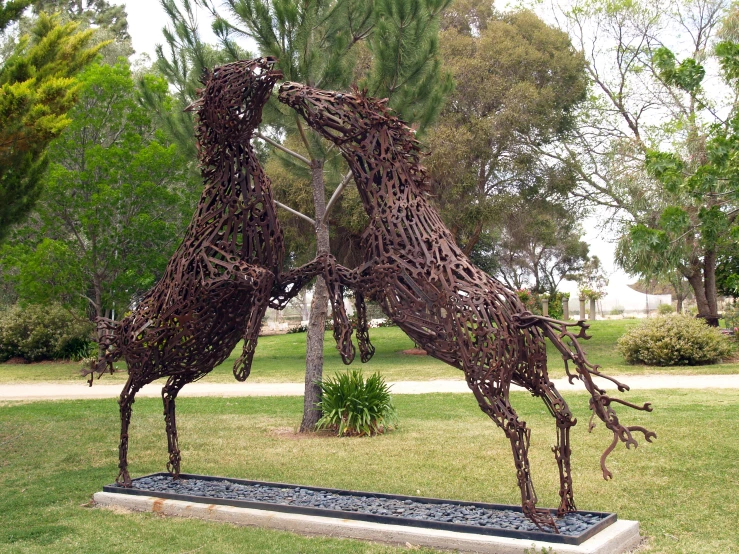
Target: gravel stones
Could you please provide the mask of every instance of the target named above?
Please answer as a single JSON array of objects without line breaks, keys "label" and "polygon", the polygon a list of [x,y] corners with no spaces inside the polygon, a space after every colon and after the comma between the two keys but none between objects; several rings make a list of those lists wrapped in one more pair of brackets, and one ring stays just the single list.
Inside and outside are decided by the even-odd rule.
[{"label": "gravel stones", "polygon": [[[169,475],[154,475],[133,480],[133,487],[138,490],[157,493],[165,493],[250,502],[257,502],[317,509],[333,510],[397,518],[400,525],[403,519],[432,521],[478,527],[526,532],[541,532],[538,528],[519,511],[493,509],[483,506],[460,504],[453,502],[435,503],[409,499],[398,499],[358,494],[262,484],[247,484],[225,480],[206,480],[193,478],[174,480]],[[555,519],[561,535],[576,536],[580,535],[599,523],[608,514],[578,513]]]}]

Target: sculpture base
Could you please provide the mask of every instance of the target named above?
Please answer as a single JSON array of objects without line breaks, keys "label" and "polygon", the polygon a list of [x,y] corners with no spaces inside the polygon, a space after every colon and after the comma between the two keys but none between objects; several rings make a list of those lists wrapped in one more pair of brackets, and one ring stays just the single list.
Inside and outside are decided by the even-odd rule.
[{"label": "sculpture base", "polygon": [[[401,544],[410,544],[464,551],[507,553],[522,553],[535,547],[537,552],[550,547],[558,553],[585,553],[614,554],[624,552],[640,542],[637,522],[617,521],[615,515],[596,512],[579,512],[578,516],[598,521],[587,529],[578,531],[580,523],[559,535],[511,528],[520,525],[505,515],[503,523],[495,522],[499,529],[485,524],[499,511],[509,514],[517,511],[520,518],[520,507],[359,492],[183,474],[181,480],[175,482],[166,474],[156,474],[134,480],[134,488],[127,489],[114,485],[104,487],[104,492],[94,494],[94,500],[100,505],[206,519],[285,530],[306,534],[336,536]],[[418,510],[430,512],[435,516],[452,514],[455,521],[449,522],[420,519]],[[390,515],[383,515],[383,506],[403,506]],[[369,505],[360,512],[355,512],[357,499]],[[338,502],[342,509],[329,509],[337,507],[329,501]],[[455,510],[466,512],[468,516],[460,516]],[[189,491],[197,494],[180,494]],[[304,505],[309,499],[312,505]]]}]

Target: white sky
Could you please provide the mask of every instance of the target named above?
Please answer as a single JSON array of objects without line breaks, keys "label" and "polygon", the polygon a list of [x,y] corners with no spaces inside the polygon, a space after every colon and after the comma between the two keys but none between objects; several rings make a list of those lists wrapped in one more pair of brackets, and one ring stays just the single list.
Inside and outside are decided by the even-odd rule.
[{"label": "white sky", "polygon": [[[145,52],[153,61],[155,57],[155,46],[164,42],[161,29],[170,23],[158,0],[113,0],[112,3],[125,5],[128,16],[129,30],[137,56]],[[597,255],[601,260],[606,271],[610,276],[609,292],[623,289],[624,285],[635,280],[616,268],[613,262],[614,250],[613,237],[604,236],[598,229],[598,224],[603,218],[597,214],[582,223],[585,233],[584,239],[590,246],[591,255]],[[210,28],[212,19],[207,11],[199,7],[193,6],[196,11],[201,35],[204,41],[214,43],[216,39]],[[575,293],[577,288],[575,283],[563,283],[561,289],[565,292]]]},{"label": "white sky", "polygon": [[[125,5],[128,16],[129,30],[136,54],[147,53],[153,61],[155,57],[155,45],[164,43],[161,29],[168,24],[169,20],[160,4],[159,0],[111,0],[112,4]],[[216,38],[210,27],[212,19],[207,11],[192,4],[197,15],[201,36],[204,41],[212,43],[216,42]]]}]

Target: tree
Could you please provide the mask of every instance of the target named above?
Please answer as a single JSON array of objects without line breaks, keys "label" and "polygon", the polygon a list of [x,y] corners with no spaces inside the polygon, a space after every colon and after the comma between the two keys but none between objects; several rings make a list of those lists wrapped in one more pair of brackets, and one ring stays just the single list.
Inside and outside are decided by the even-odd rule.
[{"label": "tree", "polygon": [[112,5],[106,0],[33,0],[33,8],[36,13],[44,12],[49,13],[60,12],[70,19],[79,22],[85,22],[89,26],[108,29],[112,34],[115,41],[122,42],[130,43],[131,39],[128,28],[127,14],[123,5]]},{"label": "tree", "polygon": [[563,279],[575,280],[588,260],[588,245],[581,240],[582,232],[575,213],[563,204],[546,199],[515,198],[502,219],[502,233],[491,254],[497,258],[498,270],[492,275],[498,275],[514,290],[526,288],[537,294],[546,294],[554,298]]},{"label": "tree", "polygon": [[[286,79],[328,89],[346,89],[355,81],[372,96],[388,97],[390,106],[405,120],[416,125],[421,133],[438,113],[444,96],[451,88],[451,81],[441,72],[437,41],[438,19],[450,0],[355,0],[339,1],[317,0],[307,2],[295,0],[226,0],[228,18],[224,17],[209,0],[201,0],[216,17],[214,28],[224,50],[233,54],[239,37],[254,40],[261,54],[277,57]],[[270,138],[265,134],[258,135],[277,149],[280,157],[288,167],[302,166],[309,170],[314,217],[302,216],[315,226],[317,255],[330,252],[326,194],[327,175],[344,173],[335,171],[342,163],[341,158],[317,134],[303,126],[297,114],[273,102],[272,109],[265,110],[265,121],[273,132]],[[324,329],[328,303],[327,287],[321,276],[315,284],[307,339],[306,388],[302,431],[312,431],[321,415],[315,406],[321,398],[318,382],[322,378]],[[347,175],[331,183],[329,192],[343,189],[351,176]],[[280,138],[299,142],[302,153],[287,148],[278,142]]]},{"label": "tree", "polygon": [[[103,44],[89,47],[93,31],[79,32],[76,23],[59,24],[55,18],[41,14],[36,21],[29,35],[21,36],[6,59],[0,59],[0,242],[4,239],[10,227],[24,219],[33,207],[41,191],[41,181],[47,166],[46,149],[50,142],[60,134],[70,121],[66,114],[74,104],[78,88],[74,76],[94,59]],[[13,17],[18,17],[21,12],[16,9],[24,3],[14,2],[0,7],[0,18],[4,23],[1,29],[5,29]]]},{"label": "tree", "polygon": [[179,147],[186,159],[190,160],[194,176],[197,172],[197,151],[192,112],[184,109],[198,98],[198,90],[202,86],[201,79],[206,69],[210,69],[214,66],[238,59],[247,59],[251,57],[248,53],[233,45],[232,51],[223,51],[202,42],[199,33],[198,25],[191,0],[159,0],[170,21],[169,25],[162,30],[166,45],[156,45],[156,60],[153,69],[167,80],[174,88],[174,103],[168,94],[162,95],[159,87],[150,87],[144,78],[139,79],[139,85],[142,101],[153,114],[158,124]]},{"label": "tree", "polygon": [[102,50],[104,62],[113,65],[119,57],[129,57],[134,53],[131,37],[128,31],[127,15],[124,5],[112,5],[106,0],[34,0],[33,5],[34,13],[38,14],[42,12],[51,13],[58,13],[66,20],[74,21],[80,25],[82,29],[95,28],[94,41],[108,43]]},{"label": "tree", "polygon": [[443,17],[440,41],[444,67],[454,75],[456,86],[437,123],[428,134],[431,156],[427,163],[433,188],[433,196],[443,218],[467,254],[473,253],[480,237],[500,235],[495,228],[512,208],[524,208],[524,203],[512,199],[521,194],[543,197],[563,197],[576,183],[569,171],[563,171],[560,163],[550,163],[534,153],[529,143],[542,147],[555,145],[569,134],[574,124],[575,109],[585,98],[587,83],[583,55],[574,50],[566,33],[549,26],[530,11],[497,12],[492,9],[492,3],[484,0],[466,0],[455,3]]},{"label": "tree", "polygon": [[728,0],[658,2],[649,0],[618,3],[602,0],[577,3],[562,15],[578,45],[588,56],[588,69],[594,92],[572,139],[561,152],[539,148],[541,154],[568,165],[581,182],[576,195],[611,211],[611,221],[620,236],[618,259],[624,269],[647,280],[677,269],[693,289],[700,317],[717,324],[716,264],[723,248],[730,242],[735,198],[728,181],[715,173],[708,181],[703,178],[722,156],[711,151],[727,141],[736,109],[733,99],[723,99],[722,86],[703,87],[707,68],[728,64],[732,56],[717,47],[716,36],[727,13]]},{"label": "tree", "polygon": [[[50,168],[44,182],[44,189],[33,216],[27,225],[17,231],[16,240],[6,247],[0,264],[6,269],[15,268],[11,278],[21,299],[39,303],[58,301],[75,308],[87,308],[91,316],[112,316],[111,312],[124,313],[132,298],[145,291],[160,277],[186,226],[197,199],[198,183],[189,183],[187,170],[174,145],[168,145],[152,124],[146,110],[137,104],[133,79],[127,64],[121,62],[114,66],[92,65],[82,74],[79,104],[70,112],[71,123],[49,149]],[[167,83],[160,79],[155,84],[165,92]]]}]

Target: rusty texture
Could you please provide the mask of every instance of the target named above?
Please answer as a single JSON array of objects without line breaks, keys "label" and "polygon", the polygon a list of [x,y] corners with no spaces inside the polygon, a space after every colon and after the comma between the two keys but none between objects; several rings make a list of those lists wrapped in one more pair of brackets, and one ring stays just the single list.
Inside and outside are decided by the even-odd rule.
[{"label": "rusty texture", "polygon": [[[591,396],[590,409],[613,433],[613,441],[600,459],[604,478],[611,477],[604,460],[620,440],[628,447],[638,445],[631,433],[642,432],[648,442],[657,435],[639,426],[624,426],[619,421],[611,405],[618,402],[639,410],[652,411],[649,404],[638,406],[610,396],[593,382],[593,377],[604,377],[595,365],[589,364],[578,341],[586,338],[584,321],[572,324],[529,314],[515,293],[473,265],[458,246],[423,192],[429,187],[418,144],[411,130],[390,112],[383,101],[373,100],[355,90],[352,94],[323,91],[295,83],[283,83],[278,99],[295,109],[314,130],[339,147],[349,165],[370,222],[362,237],[364,264],[353,270],[336,266],[336,275],[342,284],[356,291],[360,305],[363,297],[377,301],[389,318],[432,356],[462,370],[479,406],[502,429],[510,441],[525,514],[540,527],[557,528],[550,511],[538,508],[528,460],[530,430],[509,403],[510,383],[520,385],[542,400],[556,421],[557,443],[553,449],[559,469],[561,502],[557,512],[559,516],[575,510],[570,463],[570,429],[576,422],[568,406],[547,375],[545,336],[552,340],[567,362],[572,361],[577,372],[567,376],[581,379]],[[372,354],[365,328],[360,329],[359,347],[363,359]],[[628,390],[627,386],[617,382],[620,391]],[[571,331],[572,326],[580,328],[577,334]]]},{"label": "rusty texture", "polygon": [[[244,339],[243,350],[233,369],[236,380],[244,381],[249,374],[262,319],[268,306],[282,308],[307,283],[318,274],[328,275],[335,265],[330,257],[324,256],[286,274],[280,274],[284,253],[283,235],[278,222],[269,181],[262,169],[250,141],[261,119],[262,109],[281,73],[273,69],[276,59],[261,58],[250,61],[241,61],[218,67],[203,77],[204,88],[198,101],[188,108],[197,114],[196,130],[204,189],[196,211],[180,246],[170,260],[162,278],[135,307],[130,315],[119,322],[98,318],[101,355],[90,369],[90,383],[95,372],[113,371],[113,362],[123,358],[127,364],[129,376],[119,399],[121,422],[118,483],[129,486],[131,482],[127,466],[128,431],[135,395],[144,385],[162,377],[167,378],[162,394],[169,453],[168,469],[175,478],[179,476],[180,460],[175,417],[175,398],[184,385],[202,378],[230,355],[239,340]],[[354,355],[350,337],[351,328],[343,308],[339,284],[330,287],[334,307],[335,331],[345,363],[349,363]]]}]

